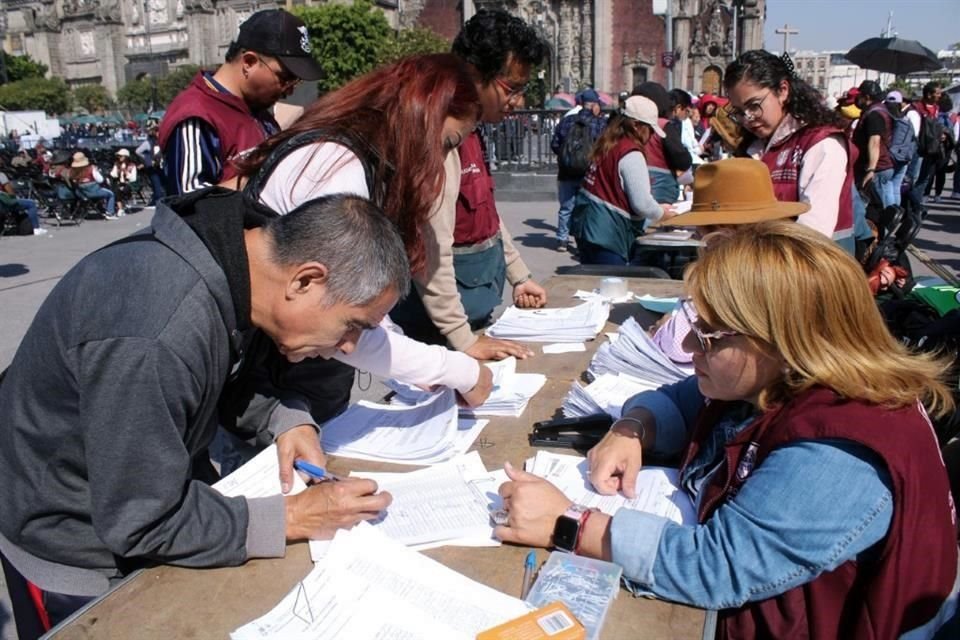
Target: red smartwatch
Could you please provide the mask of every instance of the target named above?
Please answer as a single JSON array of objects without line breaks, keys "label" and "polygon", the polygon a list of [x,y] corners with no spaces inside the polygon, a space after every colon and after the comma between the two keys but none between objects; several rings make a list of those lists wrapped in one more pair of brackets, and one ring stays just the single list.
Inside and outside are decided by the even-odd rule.
[{"label": "red smartwatch", "polygon": [[556,521],[552,539],[554,548],[576,554],[585,524],[590,515],[594,510],[581,505],[573,504]]}]

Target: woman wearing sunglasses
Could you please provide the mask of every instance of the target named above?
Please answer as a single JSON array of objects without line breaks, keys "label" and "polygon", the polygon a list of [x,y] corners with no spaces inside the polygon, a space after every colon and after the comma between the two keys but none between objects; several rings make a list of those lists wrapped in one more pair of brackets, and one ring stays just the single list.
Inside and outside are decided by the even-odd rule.
[{"label": "woman wearing sunglasses", "polygon": [[715,233],[685,275],[692,328],[683,345],[692,354],[696,375],[682,382],[635,396],[625,406],[623,416],[589,455],[590,480],[599,493],[632,495],[644,453],[681,454],[680,484],[697,507],[698,523],[681,525],[652,514],[622,509],[613,516],[578,508],[549,483],[511,467],[500,491],[509,510],[509,525],[495,530],[501,540],[549,547],[561,522],[578,527],[574,552],[617,562],[640,592],[717,612],[717,638],[865,638],[930,637],[957,612],[957,553],[955,519],[947,477],[928,416],[952,411],[954,403],[942,377],[950,363],[934,356],[911,354],[888,333],[857,263],[823,235],[788,221],[768,221]]},{"label": "woman wearing sunglasses", "polygon": [[853,176],[851,147],[844,133],[844,122],[837,113],[826,106],[820,93],[797,76],[791,61],[763,50],[753,50],[745,53],[727,67],[724,83],[729,96],[728,115],[740,125],[745,137],[735,154],[753,157],[768,165],[778,200],[810,203],[811,210],[799,218],[799,222],[831,237],[852,254],[854,250]]}]

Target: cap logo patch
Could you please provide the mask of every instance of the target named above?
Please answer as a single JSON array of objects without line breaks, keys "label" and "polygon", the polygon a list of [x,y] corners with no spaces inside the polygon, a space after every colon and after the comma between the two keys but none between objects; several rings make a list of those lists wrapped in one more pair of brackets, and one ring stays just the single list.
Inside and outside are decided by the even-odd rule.
[{"label": "cap logo patch", "polygon": [[300,42],[300,46],[303,52],[307,54],[311,54],[311,46],[309,40],[308,34],[308,30],[306,26],[301,26],[297,28],[301,35]]}]

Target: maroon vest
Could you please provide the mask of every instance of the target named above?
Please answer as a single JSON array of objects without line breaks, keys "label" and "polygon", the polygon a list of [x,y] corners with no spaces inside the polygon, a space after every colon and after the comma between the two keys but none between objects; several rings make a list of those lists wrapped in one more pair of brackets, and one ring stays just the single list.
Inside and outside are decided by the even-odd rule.
[{"label": "maroon vest", "polygon": [[279,131],[279,126],[268,112],[253,114],[241,98],[228,93],[221,93],[209,86],[201,71],[194,78],[190,85],[174,98],[166,110],[158,132],[158,144],[163,149],[172,132],[182,121],[192,118],[199,118],[208,123],[215,129],[220,140],[219,157],[222,169],[221,180],[228,180],[236,175],[236,170],[231,161],[241,153],[251,149],[266,139],[272,132]]},{"label": "maroon vest", "polygon": [[[953,587],[957,565],[956,518],[949,483],[931,424],[918,408],[887,409],[857,401],[844,401],[825,388],[816,388],[780,407],[766,412],[725,445],[724,464],[714,473],[700,500],[699,521],[704,523],[720,505],[733,497],[772,450],[798,440],[843,439],[865,445],[883,459],[891,478],[894,503],[893,521],[876,559],[865,565],[850,561],[776,597],[719,612],[718,638],[733,638],[892,639],[933,619]],[[692,460],[729,403],[714,401],[701,411],[684,459],[684,467]]]},{"label": "maroon vest", "polygon": [[852,196],[853,164],[855,157],[851,150],[851,145],[842,129],[826,126],[819,127],[803,127],[764,153],[761,159],[767,166],[770,172],[776,198],[780,201],[800,202],[799,177],[806,152],[815,145],[831,135],[839,135],[847,149],[847,171],[840,194],[838,216],[834,232],[849,231],[854,225]]},{"label": "maroon vest", "polygon": [[621,183],[618,166],[621,159],[630,152],[638,151],[643,152],[643,148],[634,141],[628,138],[622,138],[614,147],[600,158],[592,163],[585,177],[581,187],[601,200],[612,205],[629,214],[631,210],[630,203]]},{"label": "maroon vest", "polygon": [[[648,167],[662,169],[673,173],[667,162],[663,148],[662,139],[656,135],[651,135],[649,139],[642,150],[646,160]],[[661,129],[670,121],[664,118],[658,118],[658,123]]]},{"label": "maroon vest", "polygon": [[459,149],[461,164],[460,189],[456,206],[456,220],[454,232],[454,245],[470,245],[485,241],[496,234],[500,225],[500,218],[496,208],[494,196],[495,184],[486,162],[482,140],[478,132],[474,131],[464,140]]}]

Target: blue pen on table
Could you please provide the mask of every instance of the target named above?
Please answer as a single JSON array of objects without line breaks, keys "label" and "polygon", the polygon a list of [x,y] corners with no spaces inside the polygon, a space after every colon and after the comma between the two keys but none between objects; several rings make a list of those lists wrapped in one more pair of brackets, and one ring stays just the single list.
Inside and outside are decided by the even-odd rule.
[{"label": "blue pen on table", "polygon": [[536,565],[536,553],[534,550],[530,550],[527,555],[524,564],[524,568],[522,584],[521,599],[525,599],[527,596],[530,590]]},{"label": "blue pen on table", "polygon": [[341,479],[323,468],[302,460],[298,459],[293,462],[295,469],[308,475],[313,480],[318,482],[325,481],[338,481]]}]

